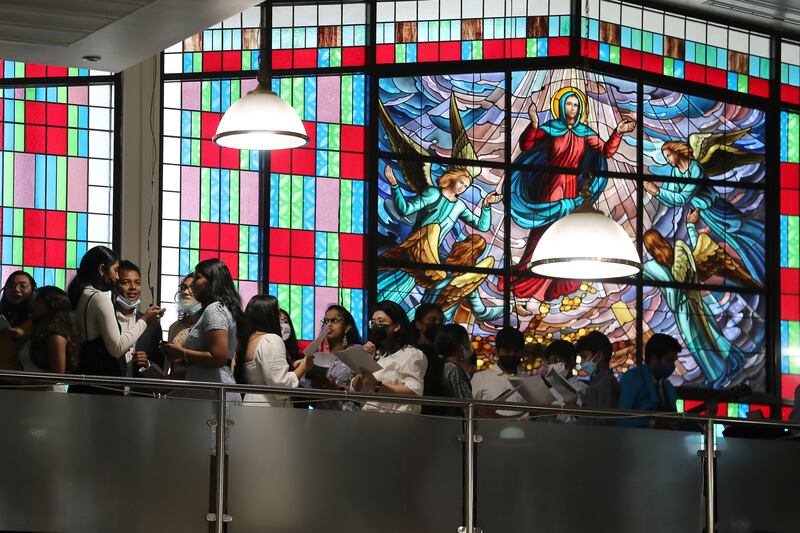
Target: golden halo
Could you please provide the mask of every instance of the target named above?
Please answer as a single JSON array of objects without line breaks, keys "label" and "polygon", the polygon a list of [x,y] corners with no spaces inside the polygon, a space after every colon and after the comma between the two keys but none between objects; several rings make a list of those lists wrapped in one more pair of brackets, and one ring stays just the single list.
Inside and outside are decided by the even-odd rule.
[{"label": "golden halo", "polygon": [[582,111],[580,121],[581,123],[585,123],[588,117],[588,108],[586,96],[578,87],[569,86],[563,88],[556,92],[551,101],[551,111],[555,119],[558,120],[560,115],[559,102],[563,95],[569,92],[574,92],[577,96],[581,104],[581,109]]}]

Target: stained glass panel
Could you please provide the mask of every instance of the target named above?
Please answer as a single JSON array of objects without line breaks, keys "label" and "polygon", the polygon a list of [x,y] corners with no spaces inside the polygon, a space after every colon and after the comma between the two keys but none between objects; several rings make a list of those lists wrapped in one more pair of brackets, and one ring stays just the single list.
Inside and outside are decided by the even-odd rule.
[{"label": "stained glass panel", "polygon": [[300,5],[272,5],[272,65],[274,69],[345,67],[361,66],[365,64],[368,29],[366,23],[366,2],[330,3],[318,3],[313,2]]},{"label": "stained glass panel", "polygon": [[800,114],[783,111],[781,115],[780,176],[781,186],[780,209],[780,248],[781,298],[780,310],[781,338],[781,365],[782,397],[790,400],[794,398],[794,391],[800,384]]},{"label": "stained glass panel", "polygon": [[98,244],[111,246],[113,221],[114,86],[111,82],[94,85],[44,86],[0,89],[0,176],[2,203],[0,260],[3,278],[11,271],[23,268],[31,273],[40,285],[51,284],[64,287],[87,249]]},{"label": "stained glass panel", "polygon": [[37,64],[11,60],[4,60],[0,58],[0,80],[46,78],[80,77],[95,76],[108,76],[112,73],[84,68],[58,66],[54,65]]},{"label": "stained glass panel", "polygon": [[[211,79],[199,81],[170,81],[164,83],[161,219],[161,301],[174,314],[173,287],[178,287],[180,276],[192,271],[197,262],[216,256],[226,263],[238,285],[244,304],[257,292],[261,273],[262,236],[259,227],[259,152],[222,148],[210,141],[224,112],[234,102],[257,84],[253,79]],[[171,323],[168,316],[164,323]]]},{"label": "stained glass panel", "polygon": [[612,0],[582,0],[581,37],[581,53],[585,57],[736,91],[768,97],[771,61],[769,36],[730,26],[725,26],[631,3]]},{"label": "stained glass panel", "polygon": [[796,104],[800,104],[800,43],[786,40],[781,41],[781,63],[780,68],[781,98],[784,102]]},{"label": "stained glass panel", "polygon": [[269,191],[269,245],[268,291],[277,297],[290,316],[300,339],[314,339],[317,322],[328,305],[338,303],[349,309],[364,331],[366,229],[365,224],[366,200],[365,161],[366,125],[366,96],[365,75],[349,75],[290,77],[273,79],[273,90],[293,106],[303,121],[310,138],[309,144],[299,149],[272,152]]},{"label": "stained glass panel", "polygon": [[165,50],[163,58],[165,74],[188,73],[206,73],[257,70],[259,61],[259,45],[260,7],[254,6],[201,32],[191,36]]},{"label": "stained glass panel", "polygon": [[[705,179],[753,183],[764,183],[766,171],[766,112],[733,103],[728,103],[645,85],[642,117],[644,132],[643,149],[645,173],[678,178]],[[691,169],[681,169],[665,157],[677,151],[690,152]]]},{"label": "stained glass panel", "polygon": [[760,295],[661,286],[643,288],[644,314],[643,319],[645,336],[656,332],[668,334],[678,339],[685,349],[680,352],[676,372],[670,380],[676,385],[704,386],[720,388],[747,382],[753,390],[761,391],[765,390],[765,348],[764,297]]},{"label": "stained glass panel", "polygon": [[511,0],[503,2],[495,0],[402,0],[377,2],[377,27],[376,60],[379,64],[436,62],[441,61],[465,61],[486,59],[564,56],[569,54],[570,16],[570,0]]}]

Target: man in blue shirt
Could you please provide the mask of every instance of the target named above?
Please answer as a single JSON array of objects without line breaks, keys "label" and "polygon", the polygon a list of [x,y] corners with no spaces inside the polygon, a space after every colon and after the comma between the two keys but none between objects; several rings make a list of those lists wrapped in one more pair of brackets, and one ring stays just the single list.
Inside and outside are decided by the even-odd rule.
[{"label": "man in blue shirt", "polygon": [[[675,363],[681,347],[677,340],[667,335],[658,333],[650,338],[645,346],[645,364],[632,368],[625,373],[620,380],[621,391],[619,405],[620,409],[660,412],[675,412],[677,395],[675,387],[668,380],[675,370]],[[643,427],[650,427],[650,418],[622,420],[621,425]]]}]

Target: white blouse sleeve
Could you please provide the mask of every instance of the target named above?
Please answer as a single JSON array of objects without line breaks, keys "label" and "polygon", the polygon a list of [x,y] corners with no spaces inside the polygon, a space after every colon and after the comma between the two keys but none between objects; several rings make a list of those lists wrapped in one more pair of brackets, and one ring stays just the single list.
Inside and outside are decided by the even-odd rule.
[{"label": "white blouse sleeve", "polygon": [[280,386],[292,388],[297,388],[299,385],[299,379],[293,371],[290,371],[286,355],[285,346],[281,338],[276,335],[267,334],[259,341],[254,354],[254,359],[262,370],[266,386]]},{"label": "white blouse sleeve", "polygon": [[412,390],[416,394],[420,396],[423,395],[424,385],[424,378],[427,368],[427,359],[421,351],[415,348],[405,348],[406,355],[402,361],[398,364],[396,381]]},{"label": "white blouse sleeve", "polygon": [[116,358],[122,357],[136,342],[143,333],[147,327],[147,323],[141,319],[137,320],[134,326],[124,334],[120,334],[119,326],[117,322],[114,308],[111,300],[103,294],[98,294],[88,302],[87,316],[89,321],[102,338],[106,349],[110,355]]}]

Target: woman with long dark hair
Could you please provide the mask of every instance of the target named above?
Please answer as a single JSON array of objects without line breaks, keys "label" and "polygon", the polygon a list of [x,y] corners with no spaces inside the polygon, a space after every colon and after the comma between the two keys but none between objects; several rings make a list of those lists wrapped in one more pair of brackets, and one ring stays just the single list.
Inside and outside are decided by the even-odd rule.
[{"label": "woman with long dark hair", "polygon": [[[241,307],[241,299],[236,289],[230,272],[225,263],[218,259],[213,258],[202,261],[196,265],[191,288],[193,295],[202,306],[202,312],[199,319],[189,332],[182,345],[174,342],[162,344],[162,352],[172,361],[183,361],[187,368],[186,379],[190,381],[204,381],[233,384],[235,381],[231,371],[231,365],[236,352],[237,335],[243,318]],[[196,396],[206,398],[213,394],[208,392],[197,392]],[[230,400],[235,402],[240,399],[238,394],[230,393]]]},{"label": "woman with long dark hair", "polygon": [[[409,395],[422,395],[427,364],[424,354],[414,346],[414,335],[407,315],[399,305],[390,301],[380,301],[373,307],[369,327],[369,344],[365,348],[374,350],[377,356],[377,362],[383,368],[373,374],[365,371],[359,372],[352,381],[352,387],[354,391],[379,392]],[[363,407],[364,411],[420,413],[420,405],[416,404],[367,402]]]},{"label": "woman with long dark hair", "polygon": [[287,359],[291,365],[304,357],[303,353],[299,349],[299,345],[295,329],[290,316],[282,307],[279,311],[280,321],[280,335],[284,343]]},{"label": "woman with long dark hair", "polygon": [[[250,300],[245,312],[245,326],[240,333],[237,363],[237,381],[243,383],[298,388],[300,379],[313,367],[313,355],[301,359],[293,370],[289,365],[284,342],[280,335],[280,308],[277,299],[269,295],[256,295]],[[292,407],[289,395],[257,394],[249,393],[245,395],[244,401],[262,404],[275,407]]]},{"label": "woman with long dark hair", "polygon": [[[163,314],[163,309],[150,305],[141,318],[125,333],[121,334],[114,307],[109,295],[118,278],[119,256],[112,250],[104,246],[97,246],[88,250],[82,258],[76,275],[68,287],[67,293],[74,313],[75,324],[78,334],[82,336],[77,373],[110,376],[125,376],[129,367],[126,360],[130,355],[130,351],[149,324],[157,323]],[[101,394],[111,394],[120,392],[80,385],[70,387],[68,391]]]},{"label": "woman with long dark hair", "polygon": [[[63,374],[74,372],[78,367],[79,340],[73,322],[69,298],[63,290],[54,286],[46,286],[38,289],[31,303],[31,317],[33,325],[31,339],[20,349],[20,360],[23,370],[33,372],[47,372]],[[66,392],[64,385],[56,385],[52,389],[59,392]]]},{"label": "woman with long dark hair", "polygon": [[[329,331],[325,339],[329,353],[334,353],[343,351],[354,346],[358,346],[362,343],[357,325],[351,313],[342,306],[334,304],[329,306],[322,320],[322,328],[327,327]],[[318,377],[314,375],[311,379],[311,386],[315,388],[322,388],[338,390],[348,390],[355,374],[350,368],[338,359],[334,359],[332,366],[323,374]],[[360,404],[350,401],[333,400],[318,402],[312,405],[317,409],[323,409],[353,411],[360,411]]]},{"label": "woman with long dark hair", "polygon": [[19,270],[11,273],[7,278],[2,290],[2,298],[0,298],[0,313],[8,327],[0,330],[0,370],[19,370],[18,356],[21,348],[31,334],[31,321],[29,317],[29,305],[36,291],[36,283],[32,276],[26,272]]}]

